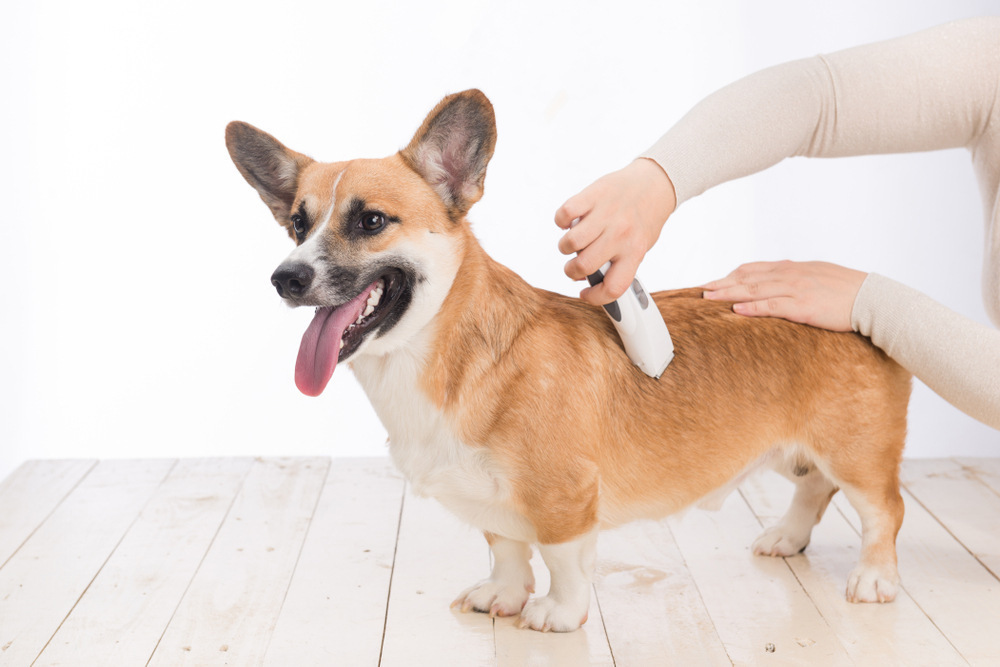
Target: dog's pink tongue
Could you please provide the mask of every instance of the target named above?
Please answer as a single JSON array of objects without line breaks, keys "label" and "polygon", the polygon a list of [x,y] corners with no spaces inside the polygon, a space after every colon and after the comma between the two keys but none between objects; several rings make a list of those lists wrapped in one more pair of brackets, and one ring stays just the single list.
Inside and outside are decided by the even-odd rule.
[{"label": "dog's pink tongue", "polygon": [[363,310],[373,285],[346,304],[336,307],[325,307],[318,310],[302,338],[295,368],[295,380],[297,388],[304,394],[315,397],[321,394],[332,376],[338,361],[341,340],[345,331],[350,324],[356,321]]}]

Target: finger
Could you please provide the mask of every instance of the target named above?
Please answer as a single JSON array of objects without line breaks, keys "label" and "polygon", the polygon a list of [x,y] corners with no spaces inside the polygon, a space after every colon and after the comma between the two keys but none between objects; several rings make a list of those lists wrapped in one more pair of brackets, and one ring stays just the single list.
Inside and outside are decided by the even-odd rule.
[{"label": "finger", "polygon": [[600,225],[589,219],[587,222],[583,221],[570,229],[562,236],[558,243],[558,249],[563,254],[570,254],[578,252],[586,248],[594,242],[601,235]]},{"label": "finger", "polygon": [[587,256],[583,256],[583,252],[568,260],[564,266],[564,272],[570,278],[577,281],[584,280],[602,266],[607,260],[592,259],[598,255],[591,253]]},{"label": "finger", "polygon": [[733,273],[769,273],[786,267],[792,263],[784,259],[780,261],[760,261],[744,263],[738,267]]},{"label": "finger", "polygon": [[709,290],[714,290],[750,282],[758,282],[772,274],[787,267],[788,262],[752,262],[741,265],[729,273],[726,277],[706,283],[703,287]]},{"label": "finger", "polygon": [[772,297],[760,300],[733,304],[733,311],[741,315],[752,317],[774,317],[786,319],[794,322],[805,323],[804,315],[796,306],[794,299],[790,297]]},{"label": "finger", "polygon": [[573,221],[584,216],[592,210],[594,203],[586,188],[578,194],[570,198],[556,211],[555,218],[555,222],[561,229],[569,229]]},{"label": "finger", "polygon": [[749,282],[724,286],[704,293],[703,298],[710,300],[741,302],[755,302],[774,298],[785,297],[792,298],[792,294],[788,284],[780,281],[769,280],[757,282]]},{"label": "finger", "polygon": [[[565,273],[574,280],[582,280],[596,271],[606,263],[614,258],[615,252],[606,235],[599,232],[597,237],[576,253],[576,257],[568,261],[564,268]],[[583,223],[572,229],[583,228]]]},{"label": "finger", "polygon": [[595,305],[603,305],[619,299],[629,288],[634,280],[636,271],[639,263],[627,257],[613,261],[602,282],[582,291],[580,296],[584,300]]}]

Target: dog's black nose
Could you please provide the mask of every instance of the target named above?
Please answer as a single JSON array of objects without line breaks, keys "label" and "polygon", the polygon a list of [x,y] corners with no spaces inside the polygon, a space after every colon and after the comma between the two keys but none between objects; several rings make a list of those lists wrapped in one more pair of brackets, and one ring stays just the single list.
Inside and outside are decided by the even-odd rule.
[{"label": "dog's black nose", "polygon": [[314,271],[309,265],[302,263],[294,263],[292,264],[283,264],[272,274],[271,281],[281,298],[300,297],[308,291],[314,276]]}]

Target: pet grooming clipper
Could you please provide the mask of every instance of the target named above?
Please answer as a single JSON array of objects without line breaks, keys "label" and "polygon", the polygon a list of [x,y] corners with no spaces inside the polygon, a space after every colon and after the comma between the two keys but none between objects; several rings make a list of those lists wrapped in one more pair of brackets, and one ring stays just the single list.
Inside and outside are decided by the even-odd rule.
[{"label": "pet grooming clipper", "polygon": [[[613,323],[623,343],[626,352],[631,361],[647,375],[658,380],[674,357],[673,345],[667,326],[655,303],[636,276],[627,292],[616,300],[603,306]],[[600,269],[587,277],[589,284],[594,286],[602,282],[606,273],[612,264],[609,260]],[[571,222],[571,227],[580,222],[578,218]]]},{"label": "pet grooming clipper", "polygon": [[[655,303],[636,277],[626,292],[616,300],[603,306],[611,319],[624,345],[625,350],[631,361],[650,377],[659,378],[673,358],[673,346],[667,326]],[[591,286],[601,283],[611,263],[607,262],[602,268],[587,277]]]}]

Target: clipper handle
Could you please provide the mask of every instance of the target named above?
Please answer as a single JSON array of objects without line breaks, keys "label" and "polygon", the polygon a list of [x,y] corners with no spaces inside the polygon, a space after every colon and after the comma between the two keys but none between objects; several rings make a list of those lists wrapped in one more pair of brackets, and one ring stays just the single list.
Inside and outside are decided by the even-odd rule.
[{"label": "clipper handle", "polygon": [[[625,351],[634,364],[650,377],[659,378],[673,359],[673,345],[666,325],[655,303],[645,290],[636,277],[630,287],[620,298],[603,307],[611,319],[624,345]],[[599,270],[588,276],[588,282],[593,286],[603,282],[605,275],[612,263],[607,261]]]}]

